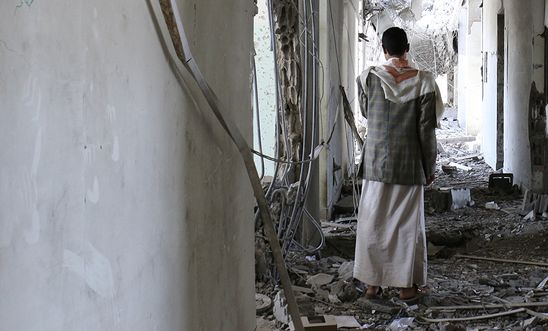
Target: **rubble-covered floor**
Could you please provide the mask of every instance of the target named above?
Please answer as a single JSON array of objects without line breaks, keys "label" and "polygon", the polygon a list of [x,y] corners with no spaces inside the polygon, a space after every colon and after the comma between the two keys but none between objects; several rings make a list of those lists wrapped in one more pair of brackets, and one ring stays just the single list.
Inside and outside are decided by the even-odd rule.
[{"label": "rubble-covered floor", "polygon": [[[361,291],[362,285],[352,279],[351,275],[356,219],[353,212],[344,215],[344,208],[329,222],[324,223],[323,228],[327,238],[326,248],[320,253],[314,256],[296,253],[290,257],[289,270],[296,290],[299,306],[303,315],[347,315],[355,317],[363,329],[380,330],[404,330],[408,324],[411,329],[436,330],[548,330],[548,314],[534,314],[548,312],[548,306],[530,307],[531,303],[548,302],[548,288],[546,281],[548,274],[548,220],[538,217],[534,220],[526,220],[521,210],[523,195],[518,191],[497,194],[488,190],[488,178],[492,171],[474,149],[474,142],[464,142],[458,140],[467,140],[454,121],[450,119],[443,121],[437,136],[442,143],[436,182],[425,190],[426,218],[426,228],[429,250],[428,283],[425,290],[427,294],[416,304],[406,304],[397,299],[399,289],[386,289],[380,299],[366,300]],[[433,195],[439,188],[468,188],[473,202],[463,208],[455,210],[439,211],[432,202]],[[276,320],[270,308],[257,316],[258,330],[284,330],[288,328]],[[426,319],[446,319],[468,318],[491,314],[508,312],[519,310],[511,315],[478,320],[462,321],[430,322]],[[459,257],[459,255],[477,256],[520,261],[544,263],[546,266],[479,260]],[[441,165],[452,161],[470,167],[470,171],[459,170],[455,173],[447,174],[442,171]],[[257,282],[257,292],[268,295],[272,300],[277,291],[269,285]],[[481,306],[474,309],[439,310],[439,306],[466,306],[470,305]],[[487,202],[495,202],[496,209],[485,208]],[[493,309],[484,306],[495,303],[502,306]],[[521,308],[522,303],[529,303],[527,307]]]}]

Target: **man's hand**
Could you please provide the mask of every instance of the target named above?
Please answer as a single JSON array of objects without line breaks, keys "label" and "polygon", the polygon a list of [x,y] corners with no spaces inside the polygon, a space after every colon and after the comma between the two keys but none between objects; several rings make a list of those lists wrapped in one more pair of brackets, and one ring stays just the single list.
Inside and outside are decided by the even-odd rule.
[{"label": "man's hand", "polygon": [[435,178],[435,174],[433,174],[427,178],[426,181],[426,186],[428,186],[432,184],[436,177]]}]

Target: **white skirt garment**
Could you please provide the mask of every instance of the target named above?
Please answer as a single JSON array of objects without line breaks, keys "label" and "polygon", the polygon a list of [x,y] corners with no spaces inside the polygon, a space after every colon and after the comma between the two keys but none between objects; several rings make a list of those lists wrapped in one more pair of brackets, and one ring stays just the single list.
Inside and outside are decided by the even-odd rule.
[{"label": "white skirt garment", "polygon": [[414,186],[389,184],[379,182],[364,180],[359,208],[355,256],[354,277],[368,285],[377,286],[385,286],[401,288],[408,288],[416,284],[420,286],[426,284],[427,255],[425,235],[424,204],[424,195],[423,186],[419,185]]}]

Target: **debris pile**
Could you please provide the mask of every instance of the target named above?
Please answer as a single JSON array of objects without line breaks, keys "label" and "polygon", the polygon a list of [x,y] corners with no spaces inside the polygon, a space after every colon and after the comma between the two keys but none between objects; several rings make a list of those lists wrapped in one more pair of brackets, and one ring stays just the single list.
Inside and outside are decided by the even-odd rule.
[{"label": "debris pile", "polygon": [[[344,200],[339,203],[333,219],[322,223],[327,245],[315,255],[292,252],[287,257],[289,270],[302,316],[334,316],[339,330],[367,329],[372,330],[492,330],[542,330],[548,328],[548,223],[543,216],[546,196],[528,193],[524,196],[512,183],[510,174],[495,173],[486,165],[474,146],[474,140],[467,137],[450,118],[442,122],[442,129],[437,133],[440,141],[439,165],[436,184],[426,189],[425,196],[429,264],[427,287],[422,289],[428,294],[412,305],[398,300],[398,289],[385,288],[378,299],[367,300],[364,295],[366,285],[353,278],[353,261],[357,220],[356,210],[359,194],[350,182],[344,190]],[[257,283],[257,292],[272,298],[276,313],[271,308],[258,313],[258,330],[289,330],[289,326],[284,318],[283,297],[278,289],[267,283]],[[463,166],[447,172],[441,166],[452,162]],[[344,329],[339,323],[340,319],[356,323]],[[535,218],[523,217],[532,212]],[[448,198],[448,202],[436,202]]]},{"label": "debris pile", "polygon": [[[291,256],[290,271],[302,316],[332,316],[354,321],[359,324],[345,329],[339,325],[338,329],[405,330],[405,327],[422,330],[504,329],[517,329],[540,330],[548,325],[548,265],[546,231],[537,234],[519,236],[512,239],[494,241],[472,248],[460,247],[456,250],[467,254],[455,254],[449,258],[430,253],[428,286],[422,290],[428,294],[416,303],[408,304],[398,299],[398,289],[386,288],[378,299],[368,299],[364,297],[365,285],[352,278],[353,261],[348,258],[333,256],[319,258],[315,256]],[[259,283],[257,289],[274,298],[274,309],[261,314],[260,320],[264,323],[268,322],[270,329],[261,330],[288,330],[288,318],[283,306],[283,296],[279,290]],[[504,257],[504,259],[492,258],[488,256]],[[482,254],[481,259],[472,254]]]}]

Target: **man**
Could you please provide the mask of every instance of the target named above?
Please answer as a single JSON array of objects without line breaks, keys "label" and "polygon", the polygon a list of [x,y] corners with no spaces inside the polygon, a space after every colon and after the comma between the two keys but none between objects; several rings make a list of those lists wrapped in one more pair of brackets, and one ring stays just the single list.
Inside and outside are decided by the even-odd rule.
[{"label": "man", "polygon": [[359,210],[354,273],[354,277],[368,285],[366,297],[373,298],[379,294],[382,286],[400,288],[400,300],[413,300],[417,297],[419,286],[426,284],[426,252],[423,185],[428,185],[434,180],[437,149],[435,131],[443,106],[433,75],[411,67],[406,58],[409,46],[405,31],[394,26],[385,31],[382,37],[382,45],[386,61],[383,65],[367,69],[357,79],[361,110],[367,121],[367,135],[363,160],[364,178]]}]

